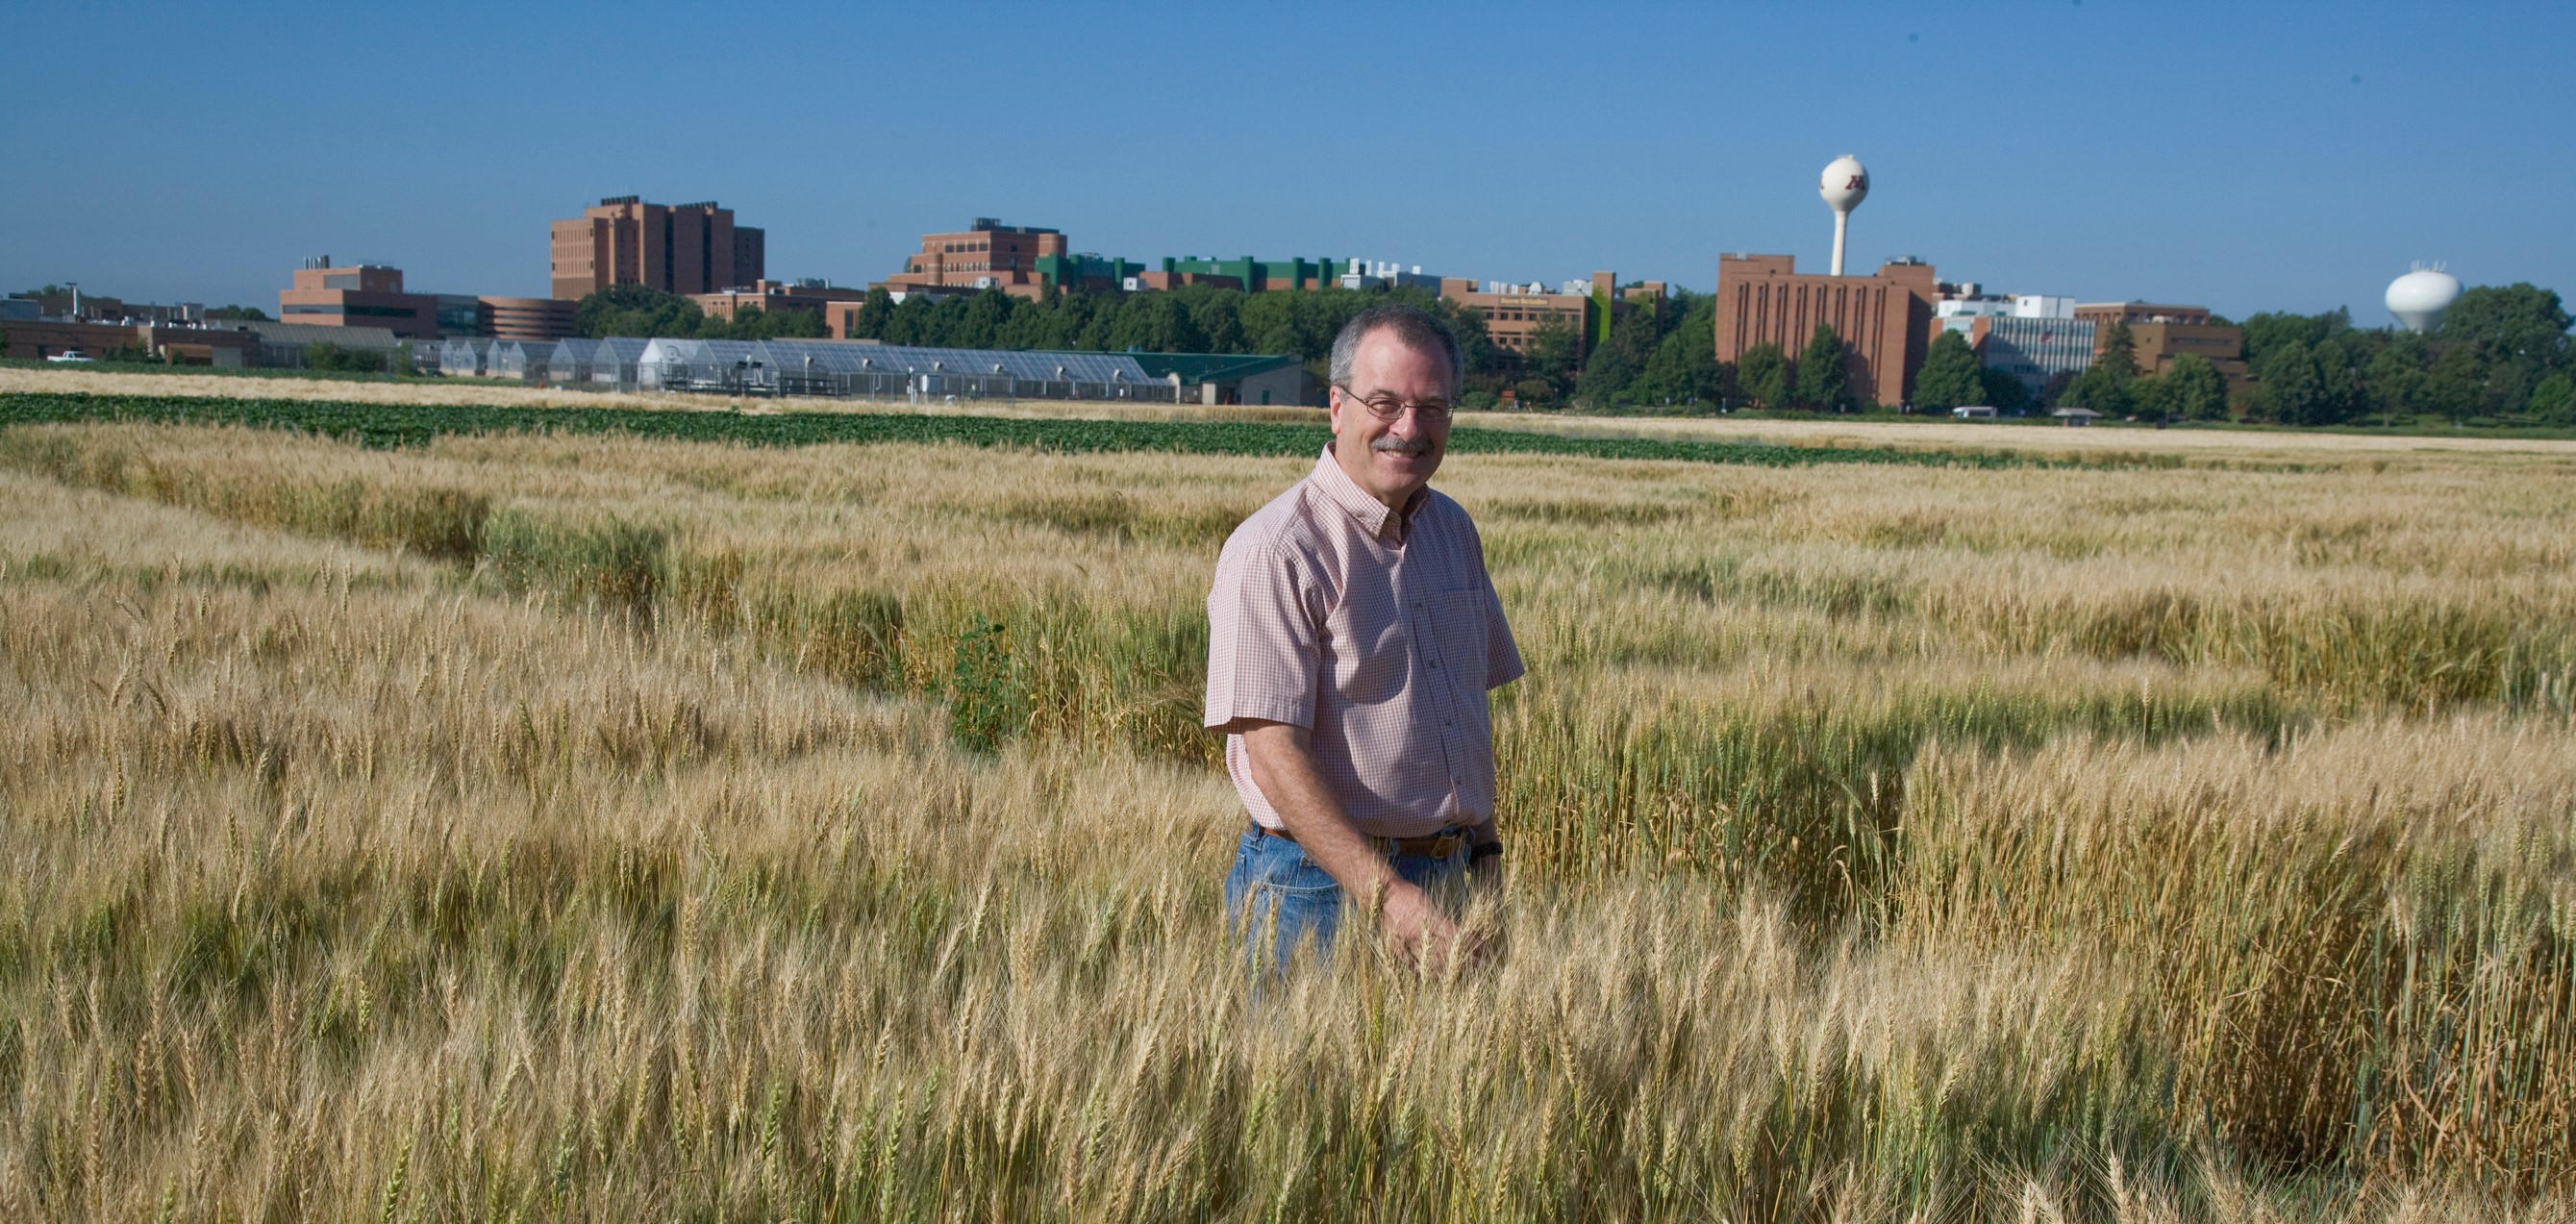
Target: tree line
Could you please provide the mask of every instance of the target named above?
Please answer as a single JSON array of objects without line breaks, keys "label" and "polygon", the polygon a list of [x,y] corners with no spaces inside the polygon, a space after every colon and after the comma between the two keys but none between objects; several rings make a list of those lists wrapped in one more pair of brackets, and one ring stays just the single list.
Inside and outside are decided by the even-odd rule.
[{"label": "tree line", "polygon": [[2245,360],[2254,379],[2234,389],[2211,363],[2191,355],[2175,358],[2159,376],[2141,373],[2128,327],[2112,324],[2094,366],[2053,390],[2053,402],[2119,415],[2162,420],[2241,420],[2294,426],[2480,419],[2561,426],[2576,425],[2576,346],[2567,334],[2572,319],[2555,292],[2520,283],[2466,289],[2433,335],[2388,328],[2356,328],[2345,308],[2314,315],[2279,312],[2256,314],[2242,324]]},{"label": "tree line", "polygon": [[743,307],[731,320],[709,316],[691,299],[637,283],[608,286],[581,299],[575,307],[576,329],[581,336],[594,339],[613,337],[755,340],[779,338],[820,338],[829,334],[819,310],[767,311],[758,307]]},{"label": "tree line", "polygon": [[[1465,371],[1462,405],[1490,409],[1508,397],[1526,406],[1580,405],[1606,411],[1714,411],[1730,386],[1726,367],[1714,359],[1714,298],[1683,293],[1661,303],[1616,312],[1608,341],[1588,355],[1570,323],[1540,328],[1526,357],[1494,343],[1481,312],[1414,287],[1258,293],[1197,284],[1166,291],[1102,294],[1058,291],[1041,298],[1018,298],[995,289],[953,296],[909,295],[899,304],[883,289],[871,290],[855,312],[851,337],[933,347],[1106,352],[1134,351],[1297,356],[1317,387],[1327,383],[1331,341],[1352,316],[1372,305],[1393,300],[1413,304],[1444,318],[1459,339]],[[581,300],[575,316],[582,336],[756,339],[827,334],[817,312],[745,310],[732,322],[708,317],[690,300],[640,285],[619,285]]]},{"label": "tree line", "polygon": [[[1859,407],[1848,387],[1845,345],[1821,325],[1796,355],[1766,343],[1725,364],[1714,357],[1715,297],[1686,291],[1615,310],[1607,340],[1588,351],[1574,325],[1555,321],[1538,328],[1524,353],[1494,344],[1481,312],[1413,287],[1260,293],[1192,284],[1167,291],[1100,294],[1064,291],[1026,299],[995,290],[939,297],[870,291],[855,314],[852,337],[934,347],[1110,352],[1135,351],[1297,356],[1317,386],[1327,383],[1330,342],[1351,316],[1380,301],[1405,301],[1441,316],[1459,337],[1465,366],[1462,406],[1578,407],[1599,412],[1712,412],[1725,406],[1841,412]],[[2237,418],[2296,426],[2376,419],[2521,415],[2547,423],[2576,424],[2576,363],[2567,334],[2570,318],[2554,292],[2519,285],[2468,289],[2435,336],[2352,327],[2348,312],[2256,314],[2242,325],[2253,383],[2235,389],[2211,361],[2184,354],[2156,375],[2142,371],[2128,327],[2112,324],[2094,366],[2033,393],[2008,372],[1985,369],[1963,335],[1947,332],[1933,339],[1909,403],[1919,412],[1985,403],[2007,413],[2067,406],[2123,417],[2210,421]],[[583,298],[576,312],[581,335],[748,339],[827,335],[819,312],[744,310],[731,320],[711,318],[688,299],[638,285],[620,285]]]},{"label": "tree line", "polygon": [[2466,289],[2430,336],[2394,329],[2355,329],[2346,309],[2310,316],[2285,313],[2256,314],[2244,323],[2246,358],[2257,380],[2236,406],[2245,418],[2298,426],[2429,417],[2458,422],[2480,418],[2518,418],[2551,425],[2576,424],[2576,349],[2567,333],[2572,319],[2556,292],[2518,283]]}]

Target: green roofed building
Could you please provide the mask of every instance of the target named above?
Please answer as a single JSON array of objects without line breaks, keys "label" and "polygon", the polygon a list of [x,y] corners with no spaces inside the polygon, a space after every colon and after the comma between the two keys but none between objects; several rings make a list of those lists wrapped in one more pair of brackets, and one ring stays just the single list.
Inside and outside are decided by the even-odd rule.
[{"label": "green roofed building", "polygon": [[1045,288],[1107,292],[1131,287],[1125,282],[1147,271],[1142,263],[1090,253],[1041,255],[1035,259],[1035,270]]},{"label": "green roofed building", "polygon": [[1179,284],[1207,282],[1252,292],[1318,289],[1332,285],[1346,261],[1329,258],[1266,260],[1245,256],[1233,259],[1185,257],[1166,257],[1161,260],[1160,276],[1148,274],[1145,288],[1171,288]]},{"label": "green roofed building", "polygon": [[1293,355],[1245,355],[1130,352],[1122,355],[1133,359],[1151,379],[1164,380],[1177,375],[1182,387],[1181,400],[1210,404],[1281,405],[1310,405],[1313,398],[1302,362]]}]

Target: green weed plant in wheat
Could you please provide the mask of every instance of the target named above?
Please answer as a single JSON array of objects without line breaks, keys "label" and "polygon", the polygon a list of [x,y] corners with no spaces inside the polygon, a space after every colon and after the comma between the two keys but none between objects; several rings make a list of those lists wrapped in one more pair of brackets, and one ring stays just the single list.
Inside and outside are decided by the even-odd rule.
[{"label": "green weed plant in wheat", "polygon": [[1356,939],[1253,1004],[1215,895],[1241,816],[1197,722],[1208,572],[1224,535],[1313,456],[882,438],[822,442],[417,428],[423,409],[391,409],[378,443],[234,426],[82,421],[42,403],[0,434],[0,1206],[7,1219],[1604,1219],[2457,1220],[2566,1218],[2576,1173],[2576,458],[2545,449],[2274,444],[2267,462],[1725,463],[1687,454],[1460,453],[1440,481],[1474,513],[1532,672],[1496,704],[1509,865],[1492,965],[1419,980]]}]

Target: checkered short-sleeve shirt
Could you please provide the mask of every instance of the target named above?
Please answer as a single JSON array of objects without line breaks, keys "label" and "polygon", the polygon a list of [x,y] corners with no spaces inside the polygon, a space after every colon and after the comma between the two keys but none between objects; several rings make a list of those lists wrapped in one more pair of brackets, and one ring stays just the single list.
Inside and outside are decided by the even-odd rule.
[{"label": "checkered short-sleeve shirt", "polygon": [[[1364,834],[1406,838],[1487,820],[1494,812],[1495,773],[1488,692],[1523,675],[1524,666],[1484,564],[1480,538],[1467,514],[1451,498],[1426,489],[1398,516],[1355,484],[1326,449],[1313,472],[1239,525],[1222,550],[1209,600],[1210,636],[1204,725],[1226,729],[1247,718],[1308,727],[1318,770]],[[1228,771],[1253,821],[1275,830],[1283,822],[1255,784],[1241,733],[1229,730],[1225,755]]]}]

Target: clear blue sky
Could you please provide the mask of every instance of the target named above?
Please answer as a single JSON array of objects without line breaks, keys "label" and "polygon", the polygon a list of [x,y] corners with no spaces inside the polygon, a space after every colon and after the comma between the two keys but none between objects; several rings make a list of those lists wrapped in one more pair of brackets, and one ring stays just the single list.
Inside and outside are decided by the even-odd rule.
[{"label": "clear blue sky", "polygon": [[1789,252],[1820,269],[1831,240],[1817,172],[1844,151],[1869,164],[1875,191],[1852,222],[1856,264],[1909,253],[1999,290],[2202,303],[2228,314],[2351,306],[2364,325],[2385,325],[2380,290],[2414,260],[2444,260],[2469,284],[2529,281],[2576,296],[2576,5],[2038,2],[1780,5],[1345,5],[859,6],[55,4],[0,3],[0,290],[64,280],[134,299],[266,306],[306,254],[397,264],[420,291],[544,294],[547,222],[607,195],[721,201],[767,231],[769,273],[863,284],[895,270],[921,234],[981,215],[1066,229],[1078,249],[1148,261],[1170,254],[1361,256],[1481,279],[1572,279],[1597,269],[1709,289],[1720,251]]}]

